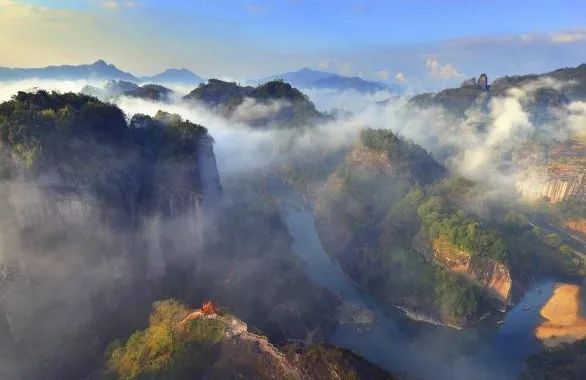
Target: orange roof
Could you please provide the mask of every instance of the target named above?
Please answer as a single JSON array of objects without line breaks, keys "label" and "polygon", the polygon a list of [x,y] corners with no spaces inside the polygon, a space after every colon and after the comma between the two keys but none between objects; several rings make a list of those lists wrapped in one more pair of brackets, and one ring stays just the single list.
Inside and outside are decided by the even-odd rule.
[{"label": "orange roof", "polygon": [[202,312],[204,315],[208,315],[217,314],[217,308],[211,301],[207,301],[209,302],[204,303],[201,308]]}]

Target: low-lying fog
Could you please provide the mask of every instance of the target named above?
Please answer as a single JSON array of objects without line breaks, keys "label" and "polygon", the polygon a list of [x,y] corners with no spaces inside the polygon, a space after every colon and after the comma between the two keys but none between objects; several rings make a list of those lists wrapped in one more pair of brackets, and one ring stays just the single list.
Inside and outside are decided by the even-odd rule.
[{"label": "low-lying fog", "polygon": [[[541,80],[509,91],[506,97],[492,98],[488,107],[488,112],[470,111],[462,118],[457,119],[450,113],[440,108],[418,109],[409,106],[407,97],[398,97],[386,92],[367,94],[350,91],[311,89],[303,90],[322,112],[329,112],[336,117],[313,128],[306,128],[301,132],[289,129],[251,128],[246,125],[246,119],[267,116],[281,108],[279,104],[257,104],[248,98],[234,113],[229,121],[205,107],[185,102],[180,98],[189,88],[175,88],[179,90],[169,102],[157,102],[124,96],[108,99],[123,110],[129,118],[138,112],[153,116],[159,110],[175,113],[193,122],[205,126],[216,141],[215,148],[221,175],[226,176],[246,170],[257,170],[268,164],[292,158],[274,154],[276,147],[286,144],[290,147],[287,151],[295,155],[304,155],[310,152],[321,152],[351,145],[362,128],[388,128],[399,134],[420,144],[454,172],[476,180],[494,184],[494,189],[512,185],[516,178],[508,162],[508,153],[539,129],[541,139],[549,140],[553,139],[564,140],[567,136],[583,130],[586,120],[586,102],[574,102],[565,106],[545,125],[536,125],[523,107],[524,102],[534,96],[537,89],[545,87],[556,88],[573,85],[552,80]],[[89,83],[82,81],[42,81],[29,80],[0,83],[0,101],[6,101],[19,90],[42,89],[79,92],[87,84],[100,87],[104,83]],[[533,163],[526,163],[523,172]]]}]

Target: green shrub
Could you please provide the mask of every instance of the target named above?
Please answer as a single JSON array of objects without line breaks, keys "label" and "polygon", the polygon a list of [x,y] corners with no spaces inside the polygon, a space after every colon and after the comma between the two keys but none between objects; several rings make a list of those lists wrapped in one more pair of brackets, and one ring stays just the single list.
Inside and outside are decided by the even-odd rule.
[{"label": "green shrub", "polygon": [[466,319],[474,315],[478,311],[480,299],[480,290],[460,275],[451,273],[442,269],[437,268],[435,278],[435,296],[436,304],[443,313],[453,317]]},{"label": "green shrub", "polygon": [[189,311],[185,306],[174,300],[166,300],[154,304],[154,311],[149,319],[149,325],[145,330],[135,332],[124,342],[116,341],[111,344],[106,352],[107,360],[107,373],[114,378],[127,380],[140,378],[163,379],[179,379],[193,376],[211,364],[214,354],[213,347],[224,335],[224,322],[218,319],[198,318],[183,322]]}]

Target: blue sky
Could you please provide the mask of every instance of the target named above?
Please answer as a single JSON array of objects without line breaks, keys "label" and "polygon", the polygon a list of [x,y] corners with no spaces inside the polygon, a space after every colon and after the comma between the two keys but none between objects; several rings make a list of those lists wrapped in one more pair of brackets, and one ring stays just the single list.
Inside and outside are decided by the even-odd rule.
[{"label": "blue sky", "polygon": [[[52,63],[80,63],[102,58],[134,72],[151,73],[169,66],[186,67],[202,75],[239,78],[261,76],[306,66],[379,80],[408,82],[415,87],[431,83],[436,86],[447,85],[484,71],[499,75],[527,70],[543,71],[558,67],[578,64],[586,55],[586,1],[570,0],[491,0],[487,1],[443,0],[285,0],[263,1],[229,0],[25,0],[0,0],[0,48],[13,54],[0,56],[0,65],[17,66],[36,66]],[[38,44],[42,55],[26,53],[24,47]],[[26,25],[29,30],[22,36],[17,25]]]}]

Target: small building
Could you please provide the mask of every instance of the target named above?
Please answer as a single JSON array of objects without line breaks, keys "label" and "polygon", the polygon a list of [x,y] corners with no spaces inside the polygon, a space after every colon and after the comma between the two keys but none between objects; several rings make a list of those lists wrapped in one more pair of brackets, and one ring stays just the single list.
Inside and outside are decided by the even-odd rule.
[{"label": "small building", "polygon": [[214,315],[218,313],[218,309],[216,305],[214,305],[211,301],[207,301],[209,302],[203,304],[201,308],[202,313],[206,316],[213,315]]}]

